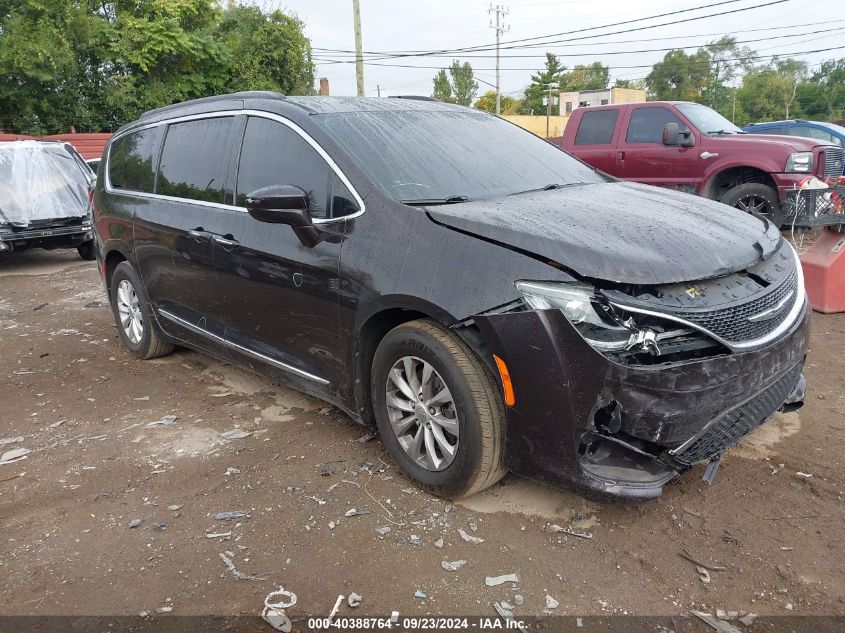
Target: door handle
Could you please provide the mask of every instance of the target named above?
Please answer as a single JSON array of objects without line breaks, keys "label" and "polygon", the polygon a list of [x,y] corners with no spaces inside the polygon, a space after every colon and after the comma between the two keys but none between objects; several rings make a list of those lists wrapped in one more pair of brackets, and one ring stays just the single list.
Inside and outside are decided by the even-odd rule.
[{"label": "door handle", "polygon": [[221,245],[221,246],[233,248],[238,246],[239,242],[236,240],[217,235],[214,235],[213,238],[216,243]]},{"label": "door handle", "polygon": [[199,228],[188,231],[188,235],[198,241],[198,242],[210,238],[211,236],[210,232],[204,231],[201,227]]}]

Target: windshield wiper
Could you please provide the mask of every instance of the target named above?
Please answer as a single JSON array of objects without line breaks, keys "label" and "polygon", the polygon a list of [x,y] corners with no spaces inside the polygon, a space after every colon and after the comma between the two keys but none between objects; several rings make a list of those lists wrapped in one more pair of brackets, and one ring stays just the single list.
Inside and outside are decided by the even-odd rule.
[{"label": "windshield wiper", "polygon": [[542,187],[521,191],[515,192],[507,195],[511,196],[540,191],[546,191],[560,189],[567,187],[585,184],[588,183],[582,183],[554,183],[548,184]]},{"label": "windshield wiper", "polygon": [[411,206],[432,206],[454,204],[462,203],[469,201],[468,196],[458,195],[442,198],[420,199],[406,199],[400,200],[401,203]]},{"label": "windshield wiper", "polygon": [[746,134],[746,132],[742,131],[721,130],[718,130],[714,131],[709,131],[708,130],[707,135],[720,134],[730,135],[731,134]]}]

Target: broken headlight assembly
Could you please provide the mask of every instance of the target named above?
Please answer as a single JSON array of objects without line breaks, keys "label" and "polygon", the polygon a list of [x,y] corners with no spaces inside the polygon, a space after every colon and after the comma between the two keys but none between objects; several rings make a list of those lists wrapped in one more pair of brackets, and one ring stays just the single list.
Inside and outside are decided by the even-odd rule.
[{"label": "broken headlight assembly", "polygon": [[614,307],[591,286],[580,284],[520,281],[515,283],[527,305],[535,310],[559,309],[590,345],[602,353],[614,355],[621,353],[645,353],[656,356],[661,354],[661,345],[683,339],[694,333],[690,330],[675,327],[665,328],[660,324],[638,324],[632,316],[624,314]]}]

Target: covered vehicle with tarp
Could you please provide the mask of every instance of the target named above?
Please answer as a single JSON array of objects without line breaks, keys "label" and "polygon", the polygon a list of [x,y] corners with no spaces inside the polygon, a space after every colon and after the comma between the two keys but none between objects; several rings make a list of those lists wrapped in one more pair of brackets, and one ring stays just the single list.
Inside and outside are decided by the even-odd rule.
[{"label": "covered vehicle with tarp", "polygon": [[0,253],[23,250],[35,247],[48,249],[59,248],[76,248],[83,259],[94,259],[88,192],[94,181],[94,174],[76,150],[69,143],[27,141],[0,142]]}]

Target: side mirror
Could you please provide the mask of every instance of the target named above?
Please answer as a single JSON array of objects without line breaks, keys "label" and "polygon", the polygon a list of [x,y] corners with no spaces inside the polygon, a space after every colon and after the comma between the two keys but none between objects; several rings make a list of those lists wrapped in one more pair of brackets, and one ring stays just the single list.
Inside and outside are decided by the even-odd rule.
[{"label": "side mirror", "polygon": [[678,124],[673,122],[669,122],[664,127],[662,135],[662,144],[669,146],[676,146],[680,145],[680,133]]},{"label": "side mirror", "polygon": [[319,243],[319,236],[308,211],[309,201],[307,193],[299,187],[290,185],[273,185],[256,190],[246,196],[246,207],[250,216],[259,221],[268,223],[285,224],[291,226],[303,245],[311,247]]}]

